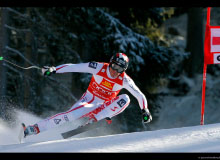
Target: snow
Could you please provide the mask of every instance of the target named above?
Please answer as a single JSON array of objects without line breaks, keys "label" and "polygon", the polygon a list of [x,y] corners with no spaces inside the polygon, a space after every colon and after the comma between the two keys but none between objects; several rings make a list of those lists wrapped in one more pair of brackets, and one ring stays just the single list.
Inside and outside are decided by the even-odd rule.
[{"label": "snow", "polygon": [[[11,128],[1,121],[0,124],[0,152],[20,152],[24,153],[29,152],[60,152],[64,153],[68,152],[88,152],[97,152],[95,153],[108,152],[138,152],[136,153],[143,152],[161,152],[159,153],[188,152],[198,153],[205,152],[220,152],[220,123],[204,125],[203,126],[199,125],[178,128],[164,129],[149,131],[138,132],[119,134],[100,136],[96,137],[92,137],[88,135],[93,133],[92,131],[88,131],[86,136],[83,137],[77,136],[67,139],[62,139],[59,133],[61,133],[62,127],[59,127],[52,130],[40,133],[40,134],[27,137],[22,143],[19,143],[17,138],[19,127],[15,127]],[[19,119],[18,122],[22,120],[23,121],[35,122],[40,119],[29,113],[19,111],[18,114]]]}]

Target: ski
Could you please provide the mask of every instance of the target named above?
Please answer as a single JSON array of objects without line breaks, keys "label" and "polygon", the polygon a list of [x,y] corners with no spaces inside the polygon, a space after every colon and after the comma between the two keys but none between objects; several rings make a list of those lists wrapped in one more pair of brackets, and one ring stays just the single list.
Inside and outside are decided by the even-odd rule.
[{"label": "ski", "polygon": [[26,128],[24,123],[22,123],[21,126],[18,137],[19,142],[21,143],[24,137],[25,137],[24,132],[25,128]]},{"label": "ski", "polygon": [[78,128],[62,133],[61,134],[64,139],[66,139],[70,137],[74,136],[87,131],[100,127],[99,123],[100,124],[103,120],[104,121],[104,120],[105,119],[101,120],[100,121],[84,125],[85,126],[79,126]]}]

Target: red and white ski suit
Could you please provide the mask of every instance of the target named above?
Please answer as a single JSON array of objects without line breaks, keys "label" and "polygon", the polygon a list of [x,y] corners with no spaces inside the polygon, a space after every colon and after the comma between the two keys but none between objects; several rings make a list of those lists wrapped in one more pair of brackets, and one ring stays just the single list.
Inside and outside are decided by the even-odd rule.
[{"label": "red and white ski suit", "polygon": [[88,117],[98,121],[107,117],[111,118],[117,115],[126,109],[130,102],[129,95],[124,94],[117,96],[121,89],[124,88],[128,90],[138,101],[139,105],[141,109],[147,109],[147,102],[146,98],[133,81],[125,72],[116,78],[112,78],[109,71],[109,63],[89,62],[90,63],[70,64],[66,64],[60,65],[56,67],[56,73],[79,72],[85,73],[89,73],[93,75],[90,83],[87,90],[80,99],[80,100],[73,105],[68,111],[60,113],[39,122],[37,124],[39,128],[40,132],[54,127],[62,124],[68,121],[73,121],[83,117]]}]

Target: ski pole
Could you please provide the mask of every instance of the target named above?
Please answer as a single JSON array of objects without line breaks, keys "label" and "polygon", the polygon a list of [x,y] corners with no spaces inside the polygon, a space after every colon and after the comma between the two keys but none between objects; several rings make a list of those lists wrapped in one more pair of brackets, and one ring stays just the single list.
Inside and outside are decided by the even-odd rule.
[{"label": "ski pole", "polygon": [[22,67],[11,62],[7,60],[2,57],[0,57],[0,61],[4,61],[17,67],[25,70],[32,69],[30,68],[35,68],[41,70],[41,68],[37,66],[32,66],[25,68],[26,67]]},{"label": "ski pole", "polygon": [[[43,72],[44,74],[45,70],[44,68],[41,68],[37,66],[32,66],[25,68],[15,64],[7,60],[0,56],[0,61],[4,61],[17,67],[22,69],[26,70],[34,68],[41,70],[42,74]],[[50,71],[46,71],[45,75],[46,73],[46,75],[50,75]]]}]

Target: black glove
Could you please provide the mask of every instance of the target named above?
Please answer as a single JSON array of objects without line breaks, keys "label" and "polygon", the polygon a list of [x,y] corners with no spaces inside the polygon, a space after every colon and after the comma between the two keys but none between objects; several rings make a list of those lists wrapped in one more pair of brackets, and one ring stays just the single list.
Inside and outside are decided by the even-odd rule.
[{"label": "black glove", "polygon": [[56,68],[52,66],[53,67],[44,66],[42,69],[42,74],[46,76],[50,76],[51,74],[55,74],[56,72]]},{"label": "black glove", "polygon": [[152,121],[152,117],[148,109],[144,110],[146,109],[142,109],[142,115],[143,121],[144,123],[148,123]]}]

